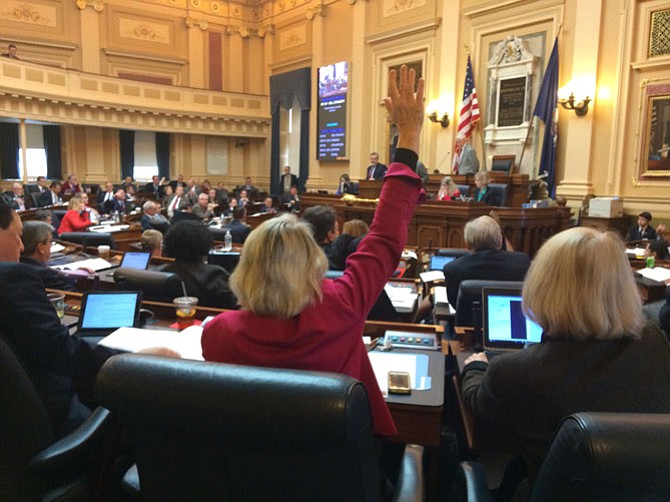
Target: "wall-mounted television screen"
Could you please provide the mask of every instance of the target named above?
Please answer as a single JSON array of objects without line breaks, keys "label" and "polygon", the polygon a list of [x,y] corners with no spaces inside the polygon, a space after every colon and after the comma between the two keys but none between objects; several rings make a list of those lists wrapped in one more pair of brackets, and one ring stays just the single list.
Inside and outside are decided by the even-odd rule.
[{"label": "wall-mounted television screen", "polygon": [[318,130],[317,159],[325,161],[332,160],[343,160],[347,158],[347,110],[348,88],[348,75],[349,65],[346,61],[332,64],[318,68]]}]

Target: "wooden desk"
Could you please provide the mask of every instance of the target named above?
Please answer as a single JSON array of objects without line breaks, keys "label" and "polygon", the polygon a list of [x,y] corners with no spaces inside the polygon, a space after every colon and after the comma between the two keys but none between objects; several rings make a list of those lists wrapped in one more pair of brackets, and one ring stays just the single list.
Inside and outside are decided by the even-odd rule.
[{"label": "wooden desk", "polygon": [[581,218],[581,225],[588,228],[592,228],[601,231],[612,231],[618,233],[624,239],[630,226],[630,217],[626,216],[613,218],[608,218],[583,215]]}]

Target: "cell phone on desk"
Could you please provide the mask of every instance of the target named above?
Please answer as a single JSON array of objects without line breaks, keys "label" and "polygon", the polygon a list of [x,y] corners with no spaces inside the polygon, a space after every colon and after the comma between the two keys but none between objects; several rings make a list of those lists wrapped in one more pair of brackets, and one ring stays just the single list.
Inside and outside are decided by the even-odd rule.
[{"label": "cell phone on desk", "polygon": [[388,394],[394,394],[407,395],[411,394],[410,376],[408,372],[404,372],[388,371]]}]

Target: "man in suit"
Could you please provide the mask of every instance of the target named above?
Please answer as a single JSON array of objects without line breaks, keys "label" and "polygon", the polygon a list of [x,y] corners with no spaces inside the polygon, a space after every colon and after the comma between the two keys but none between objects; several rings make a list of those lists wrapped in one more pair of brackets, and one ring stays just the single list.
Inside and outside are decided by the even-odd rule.
[{"label": "man in suit", "polygon": [[24,223],[21,237],[24,248],[19,261],[34,268],[41,278],[46,288],[70,291],[77,291],[76,285],[74,281],[61,272],[46,265],[51,256],[52,226],[45,222],[32,220]]},{"label": "man in suit", "polygon": [[52,181],[50,185],[50,190],[44,192],[39,196],[38,203],[40,207],[44,207],[54,205],[62,205],[63,203],[61,196],[61,183],[57,181]]},{"label": "man in suit", "polygon": [[301,207],[300,198],[297,187],[291,187],[290,192],[283,197],[283,202],[287,205],[290,210],[295,211],[300,211]]},{"label": "man in suit", "polygon": [[259,192],[257,188],[252,184],[252,177],[246,177],[244,184],[237,187],[237,195],[239,200],[242,196],[242,191],[246,191],[245,198],[248,197],[254,200],[258,197]]},{"label": "man in suit", "polygon": [[153,229],[158,230],[165,234],[169,227],[169,221],[160,212],[160,205],[153,201],[146,201],[143,205],[143,215],[141,219],[141,225],[143,230],[149,230]]},{"label": "man in suit", "polygon": [[637,225],[630,228],[626,236],[626,241],[633,241],[647,239],[645,240],[662,239],[663,233],[665,230],[665,226],[660,223],[656,229],[650,225],[653,216],[647,211],[643,211],[638,216]]},{"label": "man in suit", "polygon": [[105,181],[105,191],[99,191],[96,198],[97,204],[101,211],[105,212],[105,206],[109,207],[109,205],[113,202],[114,196],[114,189],[112,181]]},{"label": "man in suit", "polygon": [[483,202],[492,206],[500,206],[502,202],[497,194],[492,191],[488,186],[489,181],[487,171],[482,171],[475,174],[475,182],[476,188],[474,197],[476,201]]},{"label": "man in suit", "polygon": [[308,208],[302,215],[302,219],[311,225],[314,238],[317,243],[323,250],[329,262],[329,269],[333,270],[337,270],[337,266],[332,258],[333,252],[333,243],[340,234],[339,225],[335,209],[331,206],[321,205]]},{"label": "man in suit", "polygon": [[163,177],[162,181],[156,174],[152,178],[152,182],[147,183],[144,187],[143,191],[149,193],[153,193],[156,200],[160,200],[163,196],[164,192],[163,188],[163,184],[165,180]]},{"label": "man in suit", "polygon": [[385,175],[387,171],[387,166],[379,162],[379,154],[375,152],[370,154],[370,164],[366,170],[366,180],[381,180]]},{"label": "man in suit", "polygon": [[228,224],[222,227],[223,230],[230,230],[233,242],[239,244],[243,244],[251,231],[251,227],[246,222],[247,212],[245,206],[236,206],[232,212],[233,220]]},{"label": "man in suit", "polygon": [[47,410],[54,433],[59,437],[64,435],[85,420],[91,411],[78,400],[73,381],[88,388],[92,388],[97,371],[104,360],[116,352],[101,346],[92,346],[75,336],[70,336],[67,327],[62,324],[45,293],[45,286],[37,271],[31,266],[18,263],[20,255],[24,248],[21,238],[23,225],[19,217],[6,202],[0,200],[0,330],[20,359]]},{"label": "man in suit", "polygon": [[462,134],[456,136],[455,145],[455,151],[453,165],[453,174],[476,174],[479,170],[479,162],[474,149],[470,144],[468,138]]},{"label": "man in suit", "polygon": [[12,188],[10,191],[6,191],[5,194],[10,202],[10,205],[16,210],[24,210],[30,208],[30,204],[24,195],[24,191],[23,187],[21,183],[16,182],[12,184]]},{"label": "man in suit", "polygon": [[291,169],[288,165],[283,167],[283,173],[280,179],[280,190],[282,195],[287,195],[290,191],[291,187],[298,187],[298,177],[291,173]]},{"label": "man in suit", "polygon": [[472,252],[445,265],[444,270],[445,279],[447,286],[447,294],[449,303],[455,308],[457,300],[459,287],[462,281],[471,279],[509,281],[523,281],[530,264],[530,258],[523,253],[502,250],[502,232],[497,222],[489,216],[482,216],[467,223],[464,229],[464,235],[467,247]]},{"label": "man in suit", "polygon": [[73,194],[79,193],[83,191],[81,186],[76,175],[72,174],[68,176],[68,179],[62,185],[62,189],[65,194],[70,194],[75,195]]},{"label": "man in suit", "polygon": [[186,183],[184,182],[184,178],[183,174],[179,174],[176,180],[172,180],[168,183],[171,187],[173,192],[175,192],[178,185],[179,186],[186,187]]},{"label": "man in suit", "polygon": [[175,212],[178,212],[180,207],[181,202],[185,199],[184,194],[184,186],[178,184],[173,195],[169,197],[166,207],[167,209],[168,217],[172,218]]},{"label": "man in suit", "polygon": [[198,216],[202,220],[209,220],[214,217],[214,211],[213,213],[214,204],[209,202],[209,195],[206,193],[199,193],[196,204],[193,205],[192,209],[192,213]]},{"label": "man in suit", "polygon": [[37,188],[40,194],[45,192],[49,190],[48,182],[44,176],[38,176],[36,180],[37,186]]},{"label": "man in suit", "polygon": [[107,213],[112,213],[116,211],[120,214],[126,214],[133,210],[133,205],[131,202],[127,202],[126,198],[126,194],[124,189],[118,189],[115,193],[114,197],[111,202],[105,202],[105,209]]}]

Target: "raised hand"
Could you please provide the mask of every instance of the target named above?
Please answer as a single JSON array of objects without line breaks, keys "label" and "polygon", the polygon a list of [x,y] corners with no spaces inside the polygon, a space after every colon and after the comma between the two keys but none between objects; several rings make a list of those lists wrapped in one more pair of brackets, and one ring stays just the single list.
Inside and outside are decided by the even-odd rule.
[{"label": "raised hand", "polygon": [[390,70],[388,78],[388,96],[385,100],[385,105],[391,121],[395,123],[399,130],[398,148],[408,148],[418,153],[419,143],[419,135],[425,118],[424,103],[424,79],[419,79],[415,96],[414,90],[416,79],[416,73],[414,69],[408,70],[404,64],[400,70],[400,76],[398,80],[396,70]]}]

